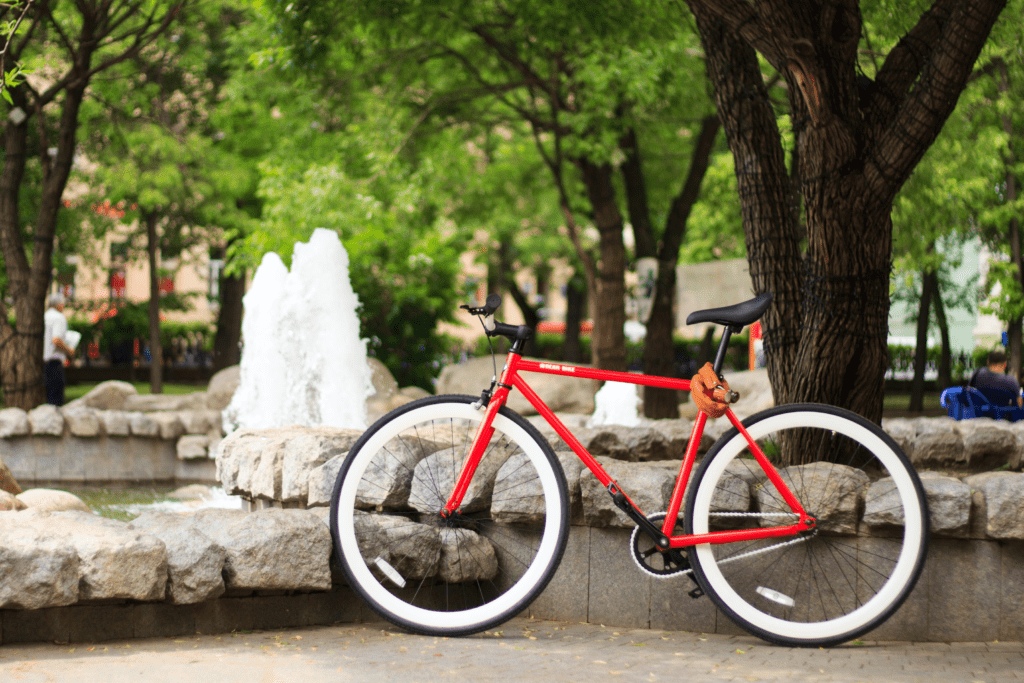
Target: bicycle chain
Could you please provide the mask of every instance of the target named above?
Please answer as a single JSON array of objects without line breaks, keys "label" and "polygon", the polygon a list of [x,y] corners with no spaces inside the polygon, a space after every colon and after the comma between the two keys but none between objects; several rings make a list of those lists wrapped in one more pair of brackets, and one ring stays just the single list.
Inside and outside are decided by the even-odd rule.
[{"label": "bicycle chain", "polygon": [[[658,574],[651,571],[640,562],[633,550],[638,534],[642,532],[639,527],[634,527],[630,537],[630,556],[641,572],[656,579],[663,580],[670,579],[694,573],[692,568],[685,569],[669,574]],[[809,540],[811,536],[796,538],[759,549],[749,551],[717,561],[717,564],[726,564],[741,559],[769,552]],[[712,514],[709,516],[722,517],[767,517],[794,516],[796,513],[755,513],[721,512]],[[650,518],[668,513],[661,512],[652,514]]]}]

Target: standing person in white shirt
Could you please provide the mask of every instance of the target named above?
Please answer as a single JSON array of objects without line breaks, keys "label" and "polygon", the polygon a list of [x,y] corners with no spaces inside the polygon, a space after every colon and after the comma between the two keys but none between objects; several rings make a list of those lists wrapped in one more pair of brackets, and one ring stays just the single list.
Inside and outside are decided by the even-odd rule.
[{"label": "standing person in white shirt", "polygon": [[64,363],[74,355],[74,351],[64,342],[68,329],[67,321],[63,313],[65,298],[59,293],[53,293],[47,299],[48,307],[44,315],[44,347],[43,351],[44,369],[44,378],[47,403],[59,406],[63,405],[65,385]]}]

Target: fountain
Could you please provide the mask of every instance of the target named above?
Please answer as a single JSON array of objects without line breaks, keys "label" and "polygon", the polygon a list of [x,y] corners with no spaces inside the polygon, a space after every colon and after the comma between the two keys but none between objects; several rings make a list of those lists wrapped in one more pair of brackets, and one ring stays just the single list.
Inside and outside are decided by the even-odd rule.
[{"label": "fountain", "polygon": [[373,394],[370,368],[367,362],[366,341],[359,338],[358,300],[350,284],[348,256],[336,232],[318,227],[308,242],[295,244],[290,273],[277,253],[266,253],[243,300],[245,311],[242,331],[244,343],[240,366],[240,384],[224,414],[225,433],[240,428],[266,428],[296,425],[364,429],[366,425],[366,398]]},{"label": "fountain", "polygon": [[587,428],[609,425],[618,425],[630,427],[638,427],[642,422],[639,412],[639,398],[636,385],[619,382],[607,382],[595,395],[595,411],[587,423]]}]

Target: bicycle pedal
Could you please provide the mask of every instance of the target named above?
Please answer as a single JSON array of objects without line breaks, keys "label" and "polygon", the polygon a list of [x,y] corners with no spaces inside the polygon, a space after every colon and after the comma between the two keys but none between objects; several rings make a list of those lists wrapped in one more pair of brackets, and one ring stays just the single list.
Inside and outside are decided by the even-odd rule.
[{"label": "bicycle pedal", "polygon": [[698,587],[688,592],[688,595],[693,599],[698,599],[705,595],[704,590]]}]

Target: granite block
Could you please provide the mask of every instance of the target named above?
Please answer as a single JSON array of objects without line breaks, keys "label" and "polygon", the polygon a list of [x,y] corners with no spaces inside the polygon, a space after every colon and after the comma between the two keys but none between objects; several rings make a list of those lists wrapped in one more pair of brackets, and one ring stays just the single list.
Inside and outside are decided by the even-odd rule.
[{"label": "granite block", "polygon": [[651,578],[640,571],[632,559],[629,542],[630,530],[617,528],[591,528],[590,559],[589,621],[593,623],[608,624],[637,628],[647,628],[650,624]]},{"label": "granite block", "polygon": [[70,615],[70,642],[96,642],[125,639],[135,637],[135,605],[117,604],[119,605],[98,605],[74,606],[67,608]]},{"label": "granite block", "polygon": [[248,597],[238,598],[226,598],[222,598],[193,605],[196,633],[210,634],[215,633],[225,633],[235,631],[249,631],[254,629],[254,618],[253,599]]},{"label": "granite block", "polygon": [[984,541],[958,541],[934,539],[930,545],[926,569],[929,574],[927,633],[930,641],[990,641],[998,638],[999,630],[1002,586],[991,578],[1001,575],[1001,554],[998,544]]},{"label": "granite block", "polygon": [[267,596],[257,596],[252,598],[253,629],[261,629],[290,628],[310,625],[309,604],[309,594],[295,594],[297,595]]},{"label": "granite block", "polygon": [[70,642],[71,623],[72,619],[70,609],[58,607],[35,610],[5,610],[3,618],[3,641],[5,645],[24,642],[45,642],[66,643]]},{"label": "granite block", "polygon": [[163,603],[141,603],[134,606],[134,637],[139,638],[176,636],[194,634],[196,630],[195,612],[192,605],[174,605]]},{"label": "granite block", "polygon": [[552,580],[532,604],[529,611],[531,616],[541,619],[555,619],[578,622],[586,621],[588,617],[589,603],[590,543],[591,528],[584,526],[571,526],[569,534],[566,549],[561,562]]},{"label": "granite block", "polygon": [[999,583],[1002,598],[998,639],[1002,641],[1024,641],[1024,601],[1020,597],[1024,592],[1024,542],[1016,541],[1008,541],[999,544],[1001,548],[1000,576]]}]

